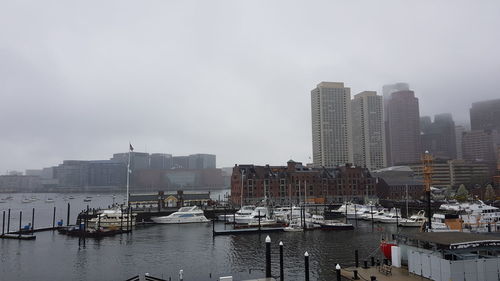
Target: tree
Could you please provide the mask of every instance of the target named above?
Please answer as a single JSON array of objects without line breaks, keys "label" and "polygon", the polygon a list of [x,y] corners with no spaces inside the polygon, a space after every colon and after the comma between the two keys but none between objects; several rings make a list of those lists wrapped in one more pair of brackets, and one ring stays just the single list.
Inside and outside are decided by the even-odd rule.
[{"label": "tree", "polygon": [[452,186],[451,185],[447,187],[444,193],[446,199],[452,199],[454,196],[454,191]]},{"label": "tree", "polygon": [[467,200],[469,193],[467,189],[464,184],[461,184],[458,189],[456,194],[455,198],[460,201],[464,201]]},{"label": "tree", "polygon": [[496,193],[491,184],[488,184],[486,187],[484,196],[485,200],[495,200],[496,198]]}]

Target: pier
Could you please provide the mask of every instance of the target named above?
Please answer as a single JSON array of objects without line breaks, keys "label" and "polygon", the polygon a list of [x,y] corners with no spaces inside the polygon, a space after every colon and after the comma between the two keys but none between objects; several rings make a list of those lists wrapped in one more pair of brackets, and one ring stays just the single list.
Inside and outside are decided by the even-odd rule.
[{"label": "pier", "polygon": [[[388,281],[412,281],[423,280],[423,278],[409,273],[406,268],[399,268],[391,267],[391,274],[385,274],[379,271],[378,267],[370,267],[366,268],[360,267],[349,267],[341,270],[341,274],[344,279],[351,280],[365,280]],[[354,271],[357,270],[358,279],[354,279]],[[370,278],[375,277],[375,280]]]}]

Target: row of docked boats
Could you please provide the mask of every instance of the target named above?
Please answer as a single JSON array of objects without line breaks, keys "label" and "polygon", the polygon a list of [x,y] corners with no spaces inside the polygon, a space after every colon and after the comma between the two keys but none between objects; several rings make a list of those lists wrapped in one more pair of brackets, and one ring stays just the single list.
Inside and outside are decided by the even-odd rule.
[{"label": "row of docked boats", "polygon": [[307,211],[305,207],[294,206],[278,207],[273,209],[268,207],[242,206],[237,212],[231,215],[220,215],[218,219],[229,223],[233,223],[239,227],[246,226],[251,226],[287,225],[283,230],[293,232],[303,231],[303,229],[312,229],[316,228],[329,229],[336,229],[340,230],[349,229],[353,229],[353,225],[335,220],[325,220],[322,215],[312,214]]},{"label": "row of docked boats", "polygon": [[341,205],[338,209],[330,211],[337,216],[343,216],[349,219],[372,221],[374,222],[381,223],[397,224],[404,227],[420,227],[426,222],[425,211],[420,211],[408,218],[402,218],[400,210],[396,208],[388,209],[382,209],[376,206],[372,205],[364,205],[356,204],[349,202]]}]

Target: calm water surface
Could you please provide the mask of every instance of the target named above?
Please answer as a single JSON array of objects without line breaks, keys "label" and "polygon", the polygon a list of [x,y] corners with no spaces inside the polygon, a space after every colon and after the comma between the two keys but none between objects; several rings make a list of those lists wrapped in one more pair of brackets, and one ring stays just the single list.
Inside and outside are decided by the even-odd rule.
[{"label": "calm water surface", "polygon": [[[104,238],[100,240],[86,239],[84,246],[78,238],[60,235],[56,232],[37,232],[35,241],[0,240],[0,280],[125,280],[137,274],[148,272],[154,276],[167,279],[178,280],[178,271],[184,269],[184,280],[217,280],[219,276],[232,275],[238,280],[264,277],[265,235],[254,234],[248,235],[211,237],[212,225],[206,224],[172,225],[157,225],[138,227],[133,233]],[[312,280],[335,280],[335,264],[348,265],[354,263],[354,249],[359,249],[360,260],[374,252],[378,253],[377,248],[381,237],[397,231],[396,226],[376,225],[372,228],[371,223],[360,222],[354,231],[324,231],[318,230],[301,233],[272,233],[273,276],[279,276],[279,240],[285,244],[285,280],[303,280],[303,255],[306,250],[310,255]],[[13,202],[0,204],[0,212],[11,207],[13,215],[20,210],[27,213],[26,223],[32,220],[30,208],[36,207],[35,226],[52,225],[52,209],[56,205],[56,218],[66,219],[66,205],[68,201],[64,201],[65,194],[34,194],[41,200],[28,204],[19,203],[23,195],[17,194]],[[91,208],[104,207],[112,203],[112,195],[91,195],[93,200],[89,204]],[[85,208],[87,204],[82,201],[86,194],[79,194],[71,203],[74,208],[71,221],[75,220],[77,211]],[[45,197],[55,198],[56,203],[44,203]],[[224,228],[224,224],[215,224],[218,229]],[[116,196],[115,203],[124,198]],[[18,226],[18,221],[14,225]]]}]

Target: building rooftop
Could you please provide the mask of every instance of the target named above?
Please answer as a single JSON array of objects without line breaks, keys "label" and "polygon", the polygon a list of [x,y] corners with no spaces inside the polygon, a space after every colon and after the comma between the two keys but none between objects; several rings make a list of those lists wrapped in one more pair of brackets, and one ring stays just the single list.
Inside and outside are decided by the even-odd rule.
[{"label": "building rooftop", "polygon": [[439,248],[458,249],[462,249],[482,247],[489,247],[493,246],[498,247],[500,246],[500,235],[496,234],[482,234],[459,232],[420,232],[422,233],[404,234],[400,234],[395,236],[399,240],[411,240],[417,242],[430,243],[434,244]]}]

